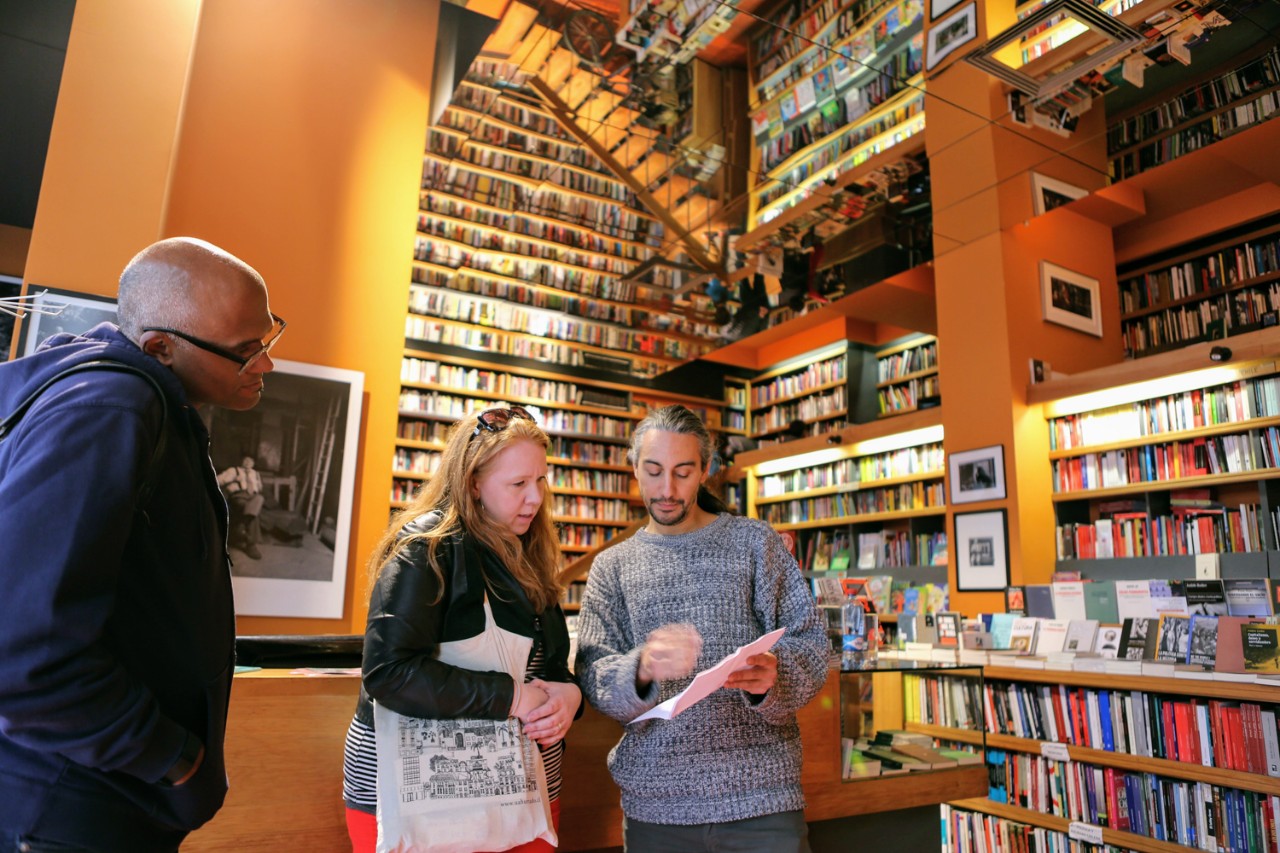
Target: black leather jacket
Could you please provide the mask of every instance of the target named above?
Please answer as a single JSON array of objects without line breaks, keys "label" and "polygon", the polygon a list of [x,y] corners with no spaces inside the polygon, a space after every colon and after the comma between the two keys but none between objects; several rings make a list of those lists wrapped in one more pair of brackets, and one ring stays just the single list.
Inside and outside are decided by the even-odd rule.
[{"label": "black leather jacket", "polygon": [[[505,719],[510,715],[515,683],[507,673],[470,671],[437,661],[438,644],[476,636],[484,630],[483,602],[486,585],[495,622],[506,630],[533,638],[535,645],[543,643],[548,681],[574,682],[568,667],[569,638],[560,606],[537,615],[520,586],[493,553],[468,534],[441,543],[436,556],[445,577],[444,595],[435,603],[440,587],[427,559],[427,547],[420,540],[404,550],[384,567],[372,591],[363,650],[363,681],[356,711],[357,720],[374,726],[371,698],[402,715],[439,719],[462,717]],[[419,518],[404,528],[407,534],[429,530],[439,518],[434,513]]]}]

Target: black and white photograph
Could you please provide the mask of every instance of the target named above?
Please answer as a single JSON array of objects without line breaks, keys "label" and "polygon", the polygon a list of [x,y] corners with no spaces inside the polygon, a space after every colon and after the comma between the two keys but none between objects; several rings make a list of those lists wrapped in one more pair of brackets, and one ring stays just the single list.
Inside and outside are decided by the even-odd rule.
[{"label": "black and white photograph", "polygon": [[1102,330],[1099,285],[1098,280],[1046,261],[1041,261],[1042,302],[1044,320],[1096,336],[1101,338]]},{"label": "black and white photograph", "polygon": [[211,437],[211,457],[230,510],[229,540],[238,615],[332,618],[342,616],[363,383],[362,373],[275,359],[275,369],[264,377],[265,390],[258,406],[244,413],[215,408],[205,409]]},{"label": "black and white photograph", "polygon": [[1118,658],[1121,634],[1121,628],[1117,626],[1100,626],[1095,644],[1095,648],[1099,656],[1105,658]]},{"label": "black and white photograph", "polygon": [[1216,651],[1218,635],[1218,617],[1214,615],[1195,614],[1190,617],[1190,634],[1187,660],[1188,664],[1212,667],[1216,661]]},{"label": "black and white photograph", "polygon": [[953,453],[948,456],[948,473],[950,481],[950,502],[954,504],[1005,499],[1006,489],[1002,444],[978,449]]},{"label": "black and white photograph", "polygon": [[113,298],[37,285],[28,285],[29,303],[40,311],[24,311],[25,316],[18,325],[19,342],[17,355],[31,355],[43,340],[55,334],[64,332],[74,334],[82,333],[105,321],[114,321],[117,315],[116,303]]},{"label": "black and white photograph", "polygon": [[954,551],[957,561],[957,587],[959,591],[1003,590],[1008,586],[1008,542],[1007,515],[1005,509],[981,512],[956,513],[954,517],[954,537],[956,544]]},{"label": "black and white photograph", "polygon": [[1042,215],[1051,210],[1088,195],[1088,191],[1059,180],[1032,171],[1033,206],[1036,217]]},{"label": "black and white photograph", "polygon": [[973,40],[977,34],[976,2],[968,5],[944,19],[932,24],[927,33],[926,69],[931,70],[943,59],[957,48]]}]

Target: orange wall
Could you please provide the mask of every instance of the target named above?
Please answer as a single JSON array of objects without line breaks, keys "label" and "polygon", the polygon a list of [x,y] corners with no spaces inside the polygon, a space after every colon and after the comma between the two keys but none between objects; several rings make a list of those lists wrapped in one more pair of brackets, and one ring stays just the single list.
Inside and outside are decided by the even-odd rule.
[{"label": "orange wall", "polygon": [[202,0],[80,0],[76,4],[25,271],[26,281],[68,289],[114,296],[120,271],[138,250],[163,236],[164,207],[181,112],[186,74]]},{"label": "orange wall", "polygon": [[31,237],[31,230],[8,225],[0,224],[0,274],[16,277],[21,277],[24,271]]},{"label": "orange wall", "polygon": [[363,372],[365,394],[345,611],[341,620],[240,617],[239,633],[363,633],[365,612],[364,562],[387,523],[403,339],[438,11],[437,2],[321,0],[209,0],[203,10],[164,233],[193,234],[225,246],[255,266],[267,280],[273,309],[291,324],[276,351],[282,358]]}]

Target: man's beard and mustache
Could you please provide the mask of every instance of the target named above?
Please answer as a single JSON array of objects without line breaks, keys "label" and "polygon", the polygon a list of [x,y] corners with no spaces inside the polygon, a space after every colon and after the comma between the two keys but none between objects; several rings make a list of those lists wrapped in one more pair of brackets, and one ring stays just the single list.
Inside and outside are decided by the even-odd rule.
[{"label": "man's beard and mustache", "polygon": [[[662,526],[674,526],[683,522],[690,513],[691,505],[684,502],[663,498],[653,498],[646,503],[646,510],[654,522]],[[671,509],[661,510],[656,507],[657,503],[672,503],[677,505]],[[658,514],[664,512],[664,517]]]}]

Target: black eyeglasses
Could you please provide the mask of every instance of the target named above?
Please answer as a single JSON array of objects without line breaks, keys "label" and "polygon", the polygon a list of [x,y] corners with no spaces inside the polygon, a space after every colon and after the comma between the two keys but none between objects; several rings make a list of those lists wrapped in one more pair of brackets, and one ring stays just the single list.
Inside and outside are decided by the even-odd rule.
[{"label": "black eyeglasses", "polygon": [[271,334],[261,345],[261,349],[246,357],[238,355],[224,348],[175,329],[163,327],[144,327],[142,331],[157,331],[176,336],[196,347],[241,365],[237,375],[242,375],[270,351],[278,341],[287,326],[286,321],[272,313],[270,315],[275,325]]},{"label": "black eyeglasses", "polygon": [[477,425],[472,434],[471,439],[480,434],[482,430],[492,432],[499,432],[507,428],[513,419],[521,419],[536,423],[534,416],[525,408],[519,405],[508,408],[493,408],[482,411],[477,417]]}]

